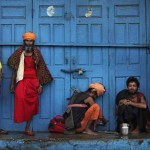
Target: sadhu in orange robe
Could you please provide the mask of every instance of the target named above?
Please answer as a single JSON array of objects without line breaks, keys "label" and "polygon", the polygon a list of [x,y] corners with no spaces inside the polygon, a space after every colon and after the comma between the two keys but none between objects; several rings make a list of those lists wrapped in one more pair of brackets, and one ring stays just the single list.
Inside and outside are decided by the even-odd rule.
[{"label": "sadhu in orange robe", "polygon": [[99,119],[102,120],[103,116],[99,105],[97,104],[96,103],[91,106],[90,106],[86,103],[83,101],[87,98],[91,96],[85,92],[82,92],[77,95],[77,99],[76,97],[75,100],[74,104],[79,104],[87,106],[85,107],[72,107],[72,112],[74,123],[74,127],[76,130],[76,132],[80,132],[84,131],[89,121],[95,121]]}]

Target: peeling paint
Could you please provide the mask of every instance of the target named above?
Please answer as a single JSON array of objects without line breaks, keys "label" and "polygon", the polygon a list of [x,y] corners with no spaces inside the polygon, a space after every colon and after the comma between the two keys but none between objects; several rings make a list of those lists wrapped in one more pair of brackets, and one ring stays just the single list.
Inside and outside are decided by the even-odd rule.
[{"label": "peeling paint", "polygon": [[54,6],[49,6],[47,9],[47,15],[50,17],[52,17],[55,13],[54,9],[55,11]]},{"label": "peeling paint", "polygon": [[87,12],[85,13],[85,17],[91,17],[92,15],[92,8],[88,8]]}]

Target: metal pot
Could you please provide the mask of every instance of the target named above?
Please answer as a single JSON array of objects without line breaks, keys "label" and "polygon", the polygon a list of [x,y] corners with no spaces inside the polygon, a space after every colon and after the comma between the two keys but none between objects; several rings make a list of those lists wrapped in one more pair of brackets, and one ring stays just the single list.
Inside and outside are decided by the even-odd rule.
[{"label": "metal pot", "polygon": [[124,135],[128,135],[129,131],[129,125],[126,123],[122,123],[121,126],[121,134]]}]

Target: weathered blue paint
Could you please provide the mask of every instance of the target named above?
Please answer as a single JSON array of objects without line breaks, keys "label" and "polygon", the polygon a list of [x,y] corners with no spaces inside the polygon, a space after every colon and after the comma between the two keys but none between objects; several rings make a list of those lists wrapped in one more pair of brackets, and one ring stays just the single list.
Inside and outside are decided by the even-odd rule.
[{"label": "weathered blue paint", "polygon": [[58,142],[47,140],[46,141],[38,140],[40,141],[34,140],[25,141],[27,140],[16,140],[18,141],[11,140],[7,141],[3,140],[0,141],[0,149],[4,149],[23,150],[29,149],[36,150],[60,150],[58,149],[65,150],[89,150],[93,149],[98,150],[123,150],[130,149],[145,150],[150,150],[150,140],[148,139],[140,141],[136,140],[128,140],[106,141],[101,141],[97,140],[91,141],[81,141],[71,140],[68,142],[62,141],[58,141]]},{"label": "weathered blue paint", "polygon": [[[42,95],[40,97],[40,112],[34,119],[32,125],[33,130],[40,131],[46,131],[49,120],[54,116],[63,113],[68,102],[66,100],[71,94],[73,88],[78,88],[83,91],[87,89],[88,84],[92,82],[100,82],[104,84],[106,88],[106,92],[104,96],[98,99],[97,103],[100,105],[104,115],[110,121],[106,129],[113,130],[115,129],[115,95],[120,89],[125,88],[125,81],[129,75],[137,76],[142,83],[140,89],[148,97],[150,96],[148,91],[149,87],[149,79],[148,77],[150,68],[149,53],[145,47],[146,44],[150,43],[149,39],[150,13],[146,13],[149,9],[149,0],[135,0],[131,1],[109,0],[103,0],[99,1],[95,0],[61,0],[49,0],[45,1],[41,0],[31,0],[21,1],[15,0],[9,1],[1,0],[0,7],[1,7],[0,24],[0,39],[1,51],[4,68],[3,92],[0,104],[0,122],[1,120],[0,127],[10,130],[23,130],[24,124],[20,125],[15,125],[12,120],[13,116],[13,96],[9,92],[9,88],[11,72],[6,63],[8,58],[17,47],[22,44],[21,36],[26,31],[31,31],[35,32],[37,36],[36,45],[38,45],[49,69],[54,77],[54,80],[52,84],[44,87]],[[86,71],[81,76],[77,72],[70,74],[61,72],[61,69],[68,70],[74,70],[80,68]],[[47,16],[47,9],[50,5],[54,7],[54,12],[53,16]],[[91,10],[92,12],[91,16],[87,17],[85,15],[90,12]]]}]

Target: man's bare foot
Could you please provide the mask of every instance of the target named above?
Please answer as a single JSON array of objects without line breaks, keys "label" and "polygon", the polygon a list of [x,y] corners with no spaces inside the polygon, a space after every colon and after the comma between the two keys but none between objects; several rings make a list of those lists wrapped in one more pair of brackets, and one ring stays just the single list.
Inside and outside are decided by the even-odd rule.
[{"label": "man's bare foot", "polygon": [[138,134],[139,132],[138,127],[134,129],[131,133],[132,134]]},{"label": "man's bare foot", "polygon": [[85,134],[94,135],[98,135],[96,133],[89,129],[86,130],[82,132]]},{"label": "man's bare foot", "polygon": [[107,120],[103,117],[102,120],[103,126],[104,126],[110,121]]}]

